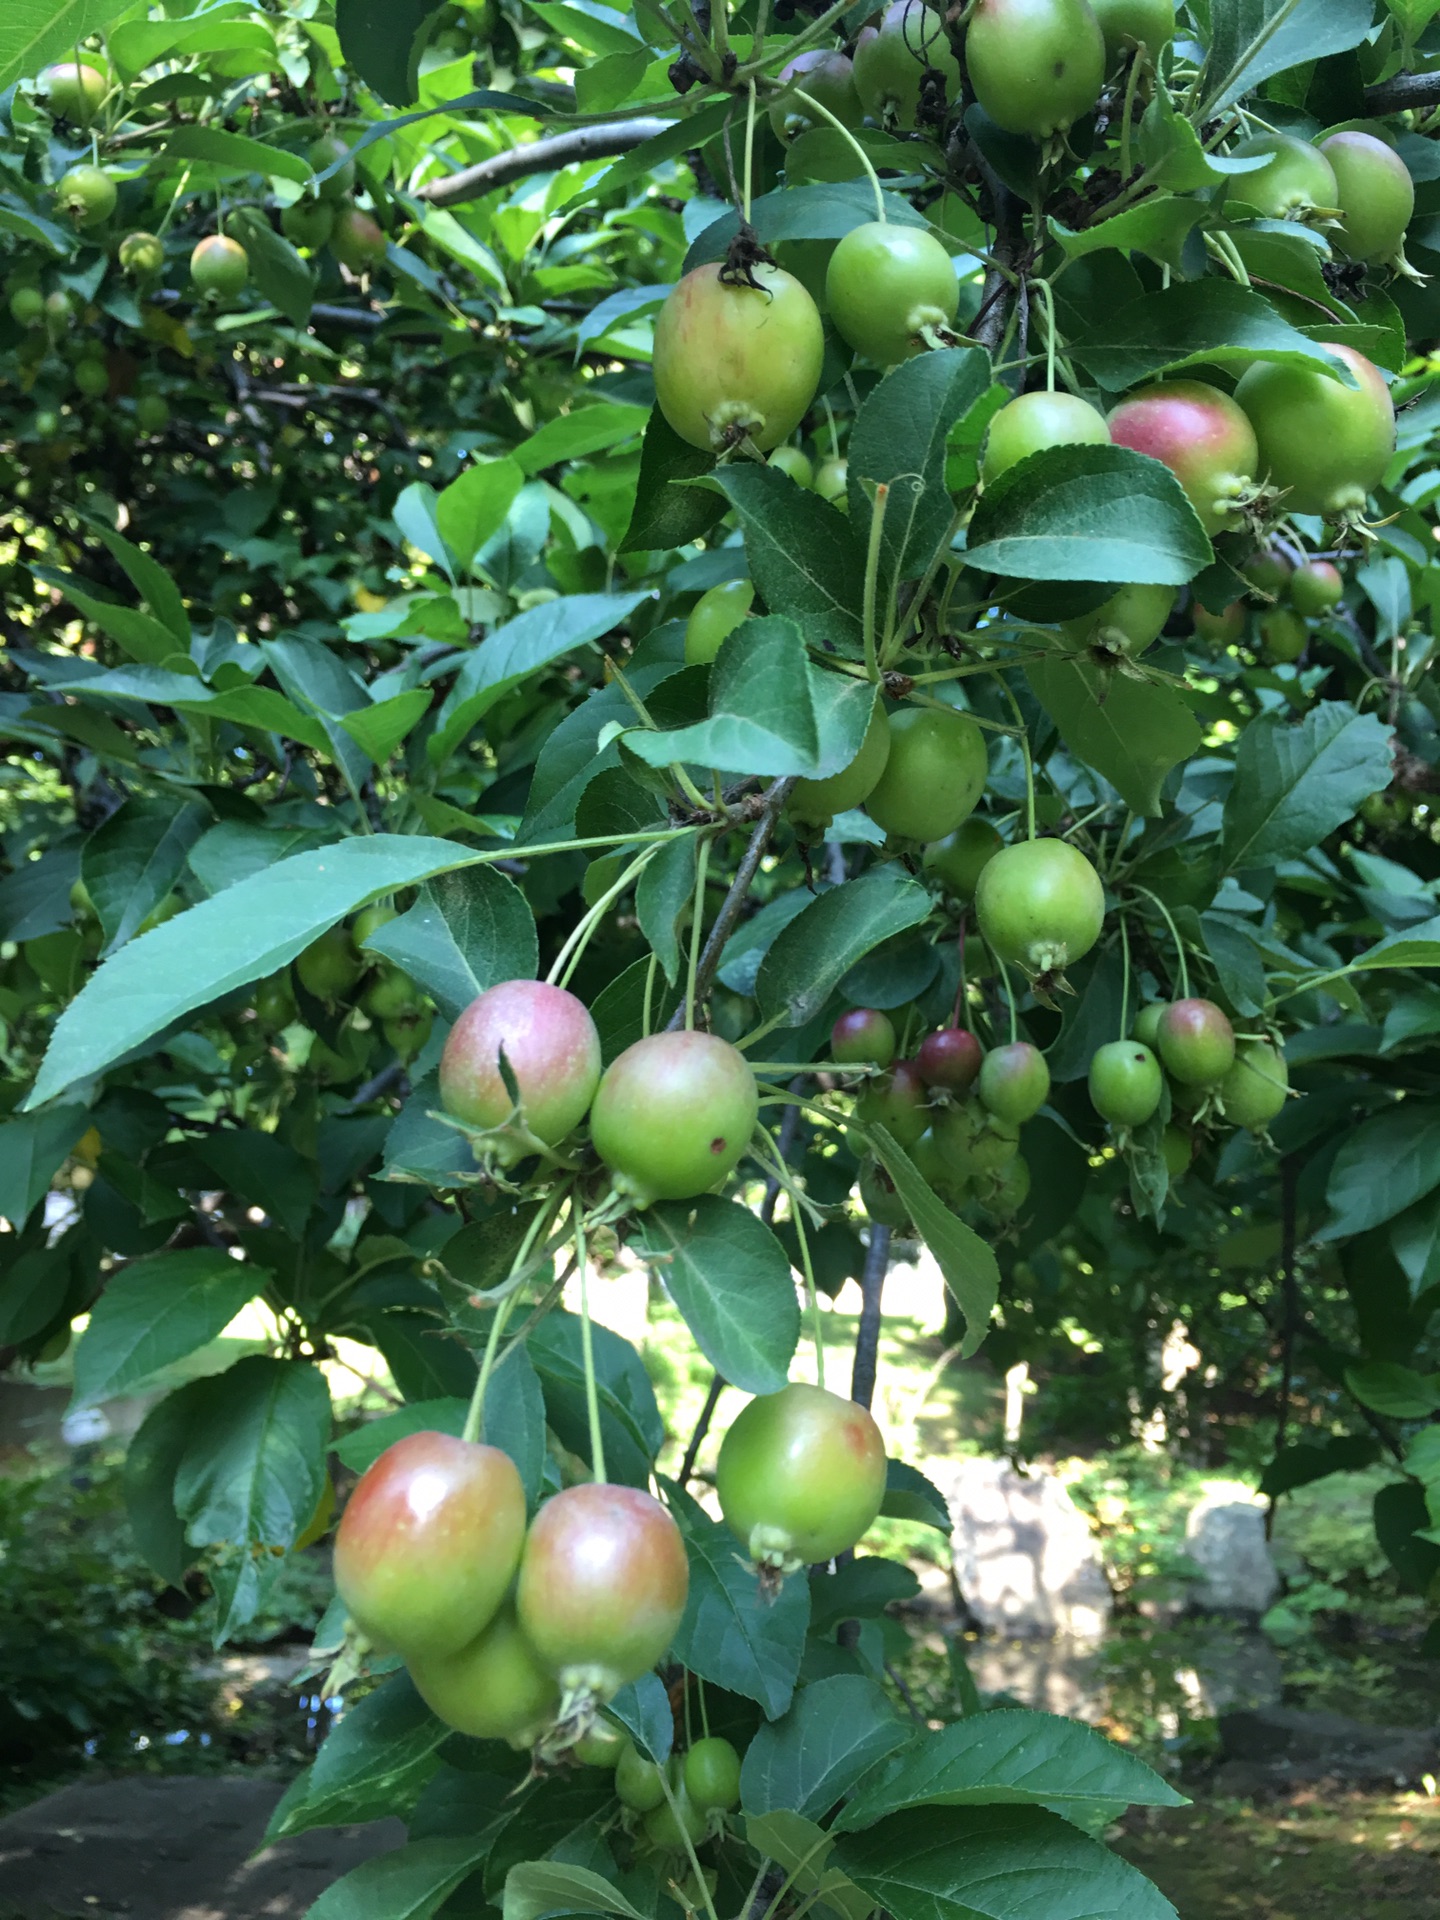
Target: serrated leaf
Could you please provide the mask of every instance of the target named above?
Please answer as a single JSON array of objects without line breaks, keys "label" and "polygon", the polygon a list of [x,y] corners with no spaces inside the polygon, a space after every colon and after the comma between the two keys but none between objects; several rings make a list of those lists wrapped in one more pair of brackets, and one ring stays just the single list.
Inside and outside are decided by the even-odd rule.
[{"label": "serrated leaf", "polygon": [[634,1239],[677,1306],[706,1359],[733,1385],[751,1394],[775,1393],[784,1387],[800,1333],[800,1307],[789,1259],[773,1232],[741,1203],[710,1194],[691,1201],[658,1204],[638,1216]]},{"label": "serrated leaf", "polygon": [[849,512],[853,527],[867,527],[872,508],[865,483],[887,485],[891,492],[884,523],[882,559],[886,579],[900,580],[919,577],[951,530],[956,508],[946,485],[946,446],[951,429],[974,407],[990,386],[990,357],[980,348],[951,348],[919,355],[888,372],[871,391],[857,415],[847,447]]},{"label": "serrated leaf", "polygon": [[1094,1729],[1058,1716],[1018,1708],[985,1713],[927,1734],[852,1797],[835,1822],[836,1832],[859,1831],[909,1807],[1011,1804],[1064,1808],[1064,1803],[1111,1802],[1117,1805],[1181,1806],[1186,1800],[1135,1756],[1119,1748]]},{"label": "serrated leaf", "polygon": [[143,921],[165,900],[188,863],[189,853],[211,822],[209,810],[199,803],[132,796],[89,837],[81,853],[81,876],[104,931],[106,956],[125,944],[135,934]]},{"label": "serrated leaf", "polygon": [[433,696],[427,688],[413,688],[368,706],[362,706],[340,717],[339,724],[376,766],[384,766],[427,711]]},{"label": "serrated leaf", "polygon": [[466,570],[484,545],[500,531],[526,478],[521,466],[514,457],[489,458],[477,457],[439,495],[435,505],[436,527],[445,546]]},{"label": "serrated leaf", "polygon": [[1357,47],[1372,32],[1373,0],[1263,0],[1216,0],[1212,10],[1208,54],[1201,78],[1201,103],[1195,113],[1197,124],[1215,116],[1274,75]]},{"label": "serrated leaf", "polygon": [[932,902],[927,890],[894,865],[879,866],[809,902],[777,935],[761,963],[754,987],[762,1018],[801,1028],[820,1012],[849,969],[881,943],[928,918]]},{"label": "serrated leaf", "polygon": [[431,36],[440,10],[433,0],[391,0],[379,7],[373,0],[336,0],[335,22],[345,62],[384,102],[401,107],[417,99],[420,61]]},{"label": "serrated leaf", "polygon": [[858,655],[861,643],[860,613],[864,582],[864,543],[847,517],[769,465],[743,464],[717,469],[713,479],[736,511],[743,527],[750,575],[770,612],[791,618],[809,644],[829,650]]},{"label": "serrated leaf", "polygon": [[753,773],[768,778],[796,775],[820,778],[841,770],[859,751],[873,704],[873,689],[868,683],[829,673],[811,663],[798,628],[788,617],[766,616],[745,620],[723,643],[711,670],[709,718],[672,731],[633,728],[625,734],[625,746],[650,767],[680,762],[735,773]]},{"label": "serrated leaf", "polygon": [[1209,364],[1242,368],[1259,360],[1301,365],[1344,380],[1340,364],[1317,342],[1286,321],[1261,292],[1222,278],[1208,278],[1145,294],[1114,313],[1086,315],[1092,329],[1072,344],[1077,358],[1103,387],[1116,392],[1160,375]]},{"label": "serrated leaf", "polygon": [[331,847],[282,860],[132,941],[101,966],[59,1019],[26,1108],[36,1108],[75,1082],[98,1073],[188,1012],[283,966],[328,927],[369,900],[476,861],[476,857],[446,841],[421,836],[381,835],[350,839]]},{"label": "serrated leaf", "polygon": [[197,125],[164,128],[164,145],[167,156],[201,162],[223,175],[257,175],[273,178],[283,178],[304,186],[313,179],[313,170],[302,157],[261,141],[216,127]]},{"label": "serrated leaf", "polygon": [[900,1146],[882,1127],[876,1127],[871,1136],[874,1149],[891,1178],[916,1227],[939,1265],[948,1290],[966,1318],[966,1329],[962,1357],[975,1352],[983,1342],[998,1295],[1000,1275],[995,1256],[989,1245],[938,1199]]},{"label": "serrated leaf", "polygon": [[51,1180],[89,1124],[88,1110],[78,1102],[48,1107],[0,1122],[0,1214],[18,1234],[47,1190]]},{"label": "serrated leaf", "polygon": [[512,1868],[506,1878],[502,1911],[503,1920],[546,1920],[546,1916],[561,1914],[594,1914],[619,1916],[619,1920],[646,1920],[639,1910],[621,1895],[611,1882],[589,1869],[552,1860],[530,1860]]},{"label": "serrated leaf", "polygon": [[494,1842],[493,1828],[479,1834],[418,1840],[370,1858],[325,1889],[307,1911],[306,1920],[428,1920],[484,1863]]},{"label": "serrated leaf", "polygon": [[880,1686],[862,1675],[840,1675],[816,1681],[803,1689],[785,1716],[760,1729],[745,1752],[741,1781],[741,1805],[748,1816],[783,1810],[818,1820],[854,1789],[863,1777],[911,1739],[913,1729],[902,1722]]},{"label": "serrated leaf", "polygon": [[381,926],[365,940],[365,951],[382,954],[412,976],[452,1021],[483,991],[507,979],[534,979],[538,961],[538,935],[529,902],[513,881],[489,867],[472,867],[439,876],[423,887],[418,902],[400,917]]},{"label": "serrated leaf", "polygon": [[212,1566],[218,1606],[217,1641],[222,1641],[253,1617],[282,1560],[258,1549],[291,1547],[314,1513],[324,1484],[331,1415],[329,1388],[318,1367],[308,1362],[251,1355],[209,1381],[188,1434],[175,1482],[176,1505],[191,1545],[224,1548]]},{"label": "serrated leaf", "polygon": [[1392,775],[1392,733],[1374,714],[1360,714],[1348,703],[1324,700],[1295,725],[1266,714],[1247,724],[1235,753],[1235,775],[1224,807],[1224,855],[1230,869],[1273,865],[1307,852],[1352,817],[1364,798],[1389,786]]},{"label": "serrated leaf", "polygon": [[301,1779],[305,1785],[302,1796],[287,1795],[276,1809],[265,1833],[266,1843],[328,1825],[343,1825],[386,1817],[407,1808],[436,1767],[436,1752],[452,1731],[427,1708],[406,1672],[395,1675],[348,1707],[321,1746],[315,1761]]},{"label": "serrated leaf", "polygon": [[128,8],[131,0],[9,0],[0,21],[0,89],[10,89],[18,79],[36,75],[47,62],[70,53],[93,33],[100,32]]},{"label": "serrated leaf", "polygon": [[756,1571],[744,1563],[739,1543],[727,1527],[711,1520],[681,1488],[666,1486],[671,1509],[685,1537],[691,1567],[688,1605],[672,1650],[675,1658],[703,1679],[758,1702],[769,1719],[785,1712],[794,1694],[809,1618],[809,1587],[802,1575],[787,1578],[773,1602],[761,1596]]},{"label": "serrated leaf", "polygon": [[1034,453],[1005,472],[982,496],[969,526],[967,564],[1014,578],[1182,585],[1213,560],[1210,542],[1175,476],[1161,462],[1119,446],[1065,446]]},{"label": "serrated leaf", "polygon": [[1318,1236],[1328,1240],[1348,1238],[1395,1217],[1440,1186],[1440,1104],[1409,1098],[1364,1122],[1346,1137],[1332,1164],[1325,1194],[1332,1214]]},{"label": "serrated leaf", "polygon": [[214,1339],[256,1293],[263,1290],[270,1276],[264,1269],[231,1259],[224,1249],[201,1247],[156,1254],[131,1262],[113,1274],[92,1310],[90,1322],[76,1349],[74,1368],[74,1406],[86,1406],[117,1396]]},{"label": "serrated leaf", "polygon": [[1025,668],[1027,680],[1071,753],[1113,785],[1126,805],[1140,815],[1159,816],[1163,784],[1173,768],[1199,749],[1203,735],[1198,721],[1176,690],[1153,682],[1136,680],[1112,668],[1098,666],[1086,657],[1058,654]]},{"label": "serrated leaf", "polygon": [[1058,1815],[1036,1806],[919,1808],[898,1814],[864,1832],[844,1834],[837,1842],[831,1860],[896,1920],[970,1920],[1030,1920],[1041,1913],[1049,1920],[1177,1920],[1174,1907],[1142,1874]]},{"label": "serrated leaf", "polygon": [[653,411],[644,433],[635,502],[629,525],[619,544],[620,553],[677,548],[703,536],[726,511],[725,499],[710,489],[685,484],[709,474],[715,465],[714,454],[691,446],[676,434],[657,407]]},{"label": "serrated leaf", "polygon": [[240,209],[230,217],[231,235],[244,245],[249,261],[251,277],[258,291],[296,327],[304,327],[309,321],[316,283],[315,271],[284,236],[276,232],[257,209]]},{"label": "serrated leaf", "polygon": [[526,610],[501,627],[491,632],[466,660],[440,710],[427,748],[432,764],[443,766],[471,729],[504,694],[546,666],[579,647],[592,645],[617,626],[650,595],[645,591],[617,594],[584,594],[563,597]]}]

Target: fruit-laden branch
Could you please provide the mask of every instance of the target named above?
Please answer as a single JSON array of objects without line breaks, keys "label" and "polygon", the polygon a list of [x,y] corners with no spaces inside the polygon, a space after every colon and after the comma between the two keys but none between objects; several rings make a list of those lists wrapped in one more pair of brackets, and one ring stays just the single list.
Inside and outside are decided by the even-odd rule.
[{"label": "fruit-laden branch", "polygon": [[591,126],[541,138],[504,152],[454,174],[428,182],[418,189],[415,197],[441,207],[478,198],[510,182],[539,173],[559,170],[583,160],[620,155],[669,129],[673,122],[655,117],[641,117]]},{"label": "fruit-laden branch", "polygon": [[[793,776],[774,781],[764,795],[760,813],[733,883],[715,919],[698,963],[692,1005],[699,1006],[709,992],[724,948],[734,928],[758,869],[778,817],[794,784]],[[682,1001],[669,1022],[668,1031],[678,1031],[685,1023],[686,1003]]]},{"label": "fruit-laden branch", "polygon": [[1440,105],[1440,71],[1421,74],[1402,74],[1365,89],[1365,108],[1367,113],[1376,116]]}]

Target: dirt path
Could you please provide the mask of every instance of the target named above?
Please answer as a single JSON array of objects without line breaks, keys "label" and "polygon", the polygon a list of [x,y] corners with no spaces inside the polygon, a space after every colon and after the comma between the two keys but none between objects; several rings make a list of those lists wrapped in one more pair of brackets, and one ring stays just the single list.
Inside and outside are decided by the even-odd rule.
[{"label": "dirt path", "polygon": [[273,1780],[202,1776],[160,1779],[137,1777],[71,1785],[0,1821],[0,1920],[250,1920],[299,1920],[326,1886],[364,1859],[401,1843],[405,1832],[397,1819],[375,1825],[319,1829],[254,1854],[283,1786]]}]

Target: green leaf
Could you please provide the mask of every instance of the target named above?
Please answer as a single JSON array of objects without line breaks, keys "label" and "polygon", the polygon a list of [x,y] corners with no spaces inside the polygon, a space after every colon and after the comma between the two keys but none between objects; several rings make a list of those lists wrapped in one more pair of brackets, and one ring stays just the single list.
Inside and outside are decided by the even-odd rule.
[{"label": "green leaf", "polygon": [[1016,578],[1170,585],[1183,585],[1213,559],[1209,540],[1175,476],[1158,461],[1118,446],[1062,446],[1034,453],[1005,472],[982,496],[969,527],[967,564]]},{"label": "green leaf", "polygon": [[429,1920],[484,1862],[493,1844],[493,1829],[487,1829],[480,1834],[418,1840],[370,1858],[324,1890],[307,1911],[306,1920]]},{"label": "green leaf", "polygon": [[48,62],[73,53],[76,46],[91,35],[102,31],[131,5],[131,0],[8,0],[0,21],[0,90],[10,89],[17,80],[37,75]]},{"label": "green leaf", "polygon": [[635,895],[636,915],[642,932],[659,960],[668,983],[673,985],[679,977],[681,955],[680,938],[681,920],[695,893],[696,865],[696,844],[694,836],[685,836],[662,846],[640,876]]},{"label": "green leaf", "polygon": [[253,1354],[207,1382],[176,1476],[175,1499],[191,1545],[226,1548],[211,1567],[218,1605],[217,1642],[252,1619],[282,1560],[258,1549],[290,1547],[311,1520],[324,1485],[331,1416],[329,1388],[317,1365]]},{"label": "green leaf", "polygon": [[157,1254],[131,1262],[113,1274],[92,1310],[90,1322],[75,1351],[73,1405],[84,1407],[119,1395],[213,1340],[271,1277],[263,1269],[231,1259],[224,1249],[201,1247]]},{"label": "green leaf", "polygon": [[1152,196],[1109,218],[1103,218],[1078,231],[1070,230],[1052,216],[1047,222],[1051,234],[1068,260],[1109,248],[1142,253],[1178,271],[1187,235],[1207,211],[1202,200],[1161,194]]},{"label": "green leaf", "polygon": [[[37,566],[30,569],[36,578],[62,592],[78,609],[142,666],[156,666],[174,656],[179,649],[175,635],[169,626],[136,609],[113,602],[88,583],[58,569]],[[190,683],[196,692],[203,692],[200,681]],[[177,674],[164,677],[173,682],[183,678]],[[88,684],[92,689],[98,676],[92,676]]]},{"label": "green leaf", "polygon": [[364,1423],[336,1441],[332,1450],[342,1463],[358,1475],[363,1473],[395,1442],[416,1432],[435,1431],[459,1437],[462,1432],[469,1402],[456,1396],[438,1399],[415,1401]]},{"label": "green leaf", "polygon": [[433,0],[390,0],[384,5],[376,5],[374,0],[335,0],[335,23],[346,65],[389,105],[405,106],[417,100],[419,88],[419,64],[440,13]]},{"label": "green leaf", "polygon": [[873,1553],[856,1558],[842,1559],[830,1573],[811,1573],[811,1635],[822,1637],[834,1631],[845,1619],[878,1619],[890,1605],[912,1602],[920,1591],[918,1579],[908,1566]]},{"label": "green leaf", "polygon": [[463,569],[468,570],[481,548],[501,530],[525,479],[525,472],[514,457],[486,458],[477,456],[439,496],[435,506],[435,521],[441,539]]},{"label": "green leaf", "polygon": [[172,1586],[181,1587],[195,1556],[185,1542],[184,1525],[175,1509],[175,1477],[208,1382],[198,1379],[153,1406],[127,1447],[123,1470],[123,1486],[126,1508],[138,1550],[155,1573]]},{"label": "green leaf", "polygon": [[743,528],[751,577],[770,612],[791,618],[811,645],[858,656],[861,644],[860,610],[863,602],[865,541],[848,518],[774,467],[746,463],[717,469],[712,478],[736,511]]},{"label": "green leaf", "polygon": [[318,851],[293,855],[133,940],[100,967],[60,1017],[26,1108],[33,1109],[81,1079],[94,1076],[192,1010],[280,968],[329,927],[373,898],[478,860],[447,841],[421,836],[382,835],[351,839]]},{"label": "green leaf", "polygon": [[[788,185],[753,199],[750,210],[750,223],[759,239],[768,245],[785,240],[838,240],[855,228],[877,219],[875,197],[867,179],[845,179],[798,185]],[[687,273],[700,264],[723,261],[740,225],[740,215],[732,210],[713,220],[693,242],[685,258],[683,271]],[[926,218],[898,193],[883,194],[885,220],[896,226],[926,227]]]},{"label": "green leaf", "polygon": [[1374,9],[1370,0],[1242,0],[1213,0],[1208,54],[1201,78],[1201,103],[1194,116],[1198,124],[1213,117],[1275,75],[1355,48],[1370,35]]},{"label": "green leaf", "polygon": [[671,1510],[685,1537],[691,1570],[687,1608],[672,1649],[674,1657],[704,1680],[758,1702],[770,1720],[787,1711],[797,1682],[809,1616],[809,1591],[803,1574],[786,1579],[773,1602],[762,1597],[756,1571],[744,1563],[739,1544],[727,1527],[711,1520],[680,1487],[665,1483]]},{"label": "green leaf", "polygon": [[82,1104],[61,1104],[0,1122],[0,1215],[18,1234],[47,1190],[52,1179],[90,1123],[88,1111]]},{"label": "green leaf", "polygon": [[382,954],[414,978],[452,1021],[484,990],[508,979],[534,979],[538,964],[538,938],[534,917],[526,898],[514,882],[489,867],[472,867],[440,876],[425,885],[414,908],[376,930],[365,942],[365,950]]},{"label": "green leaf", "polygon": [[265,1833],[265,1843],[327,1825],[341,1825],[383,1818],[408,1808],[437,1765],[436,1752],[451,1732],[425,1705],[407,1674],[402,1671],[348,1707],[321,1746],[314,1762],[301,1778],[305,1789],[299,1797],[286,1796],[276,1809]]},{"label": "green leaf", "polygon": [[1432,1529],[1425,1491],[1414,1482],[1406,1479],[1377,1490],[1373,1508],[1376,1536],[1405,1588],[1416,1594],[1428,1594],[1440,1569],[1440,1543],[1434,1536],[1439,1529]]},{"label": "green leaf", "polygon": [[[598,1324],[592,1329],[603,1442],[611,1479],[647,1487],[664,1432],[651,1383],[633,1346],[607,1328]],[[578,1316],[553,1309],[528,1337],[528,1351],[542,1384],[549,1421],[565,1446],[588,1459],[590,1447],[582,1334]]]},{"label": "green leaf", "polygon": [[889,1174],[916,1227],[939,1265],[948,1291],[965,1316],[967,1328],[961,1357],[974,1353],[983,1342],[998,1295],[1000,1275],[991,1247],[937,1198],[897,1142],[879,1126],[870,1133],[874,1150]]},{"label": "green leaf", "polygon": [[433,765],[443,765],[484,714],[512,688],[579,646],[589,646],[620,624],[650,595],[640,591],[621,594],[586,594],[563,597],[531,608],[491,633],[464,663],[439,713],[427,750]]},{"label": "green leaf", "polygon": [[211,126],[185,125],[164,128],[165,154],[169,157],[202,162],[222,175],[259,175],[272,178],[284,178],[305,187],[313,179],[313,171],[307,161],[297,155],[248,137]]},{"label": "green leaf", "polygon": [[1165,373],[1206,365],[1244,367],[1260,359],[1300,365],[1344,379],[1342,366],[1317,343],[1282,318],[1270,300],[1254,289],[1219,277],[1178,284],[1165,291],[1148,293],[1112,314],[1086,314],[1092,330],[1073,343],[1074,354],[1103,387],[1115,392]]},{"label": "green leaf", "polygon": [[296,1239],[301,1237],[309,1214],[318,1199],[318,1167],[277,1136],[248,1126],[217,1127],[194,1144],[196,1157],[215,1171],[223,1185],[269,1215],[282,1229]]},{"label": "green leaf", "polygon": [[1048,1806],[1063,1812],[1067,1803],[1111,1802],[1118,1810],[1129,1805],[1176,1807],[1187,1802],[1144,1763],[1087,1726],[1055,1715],[1016,1709],[989,1712],[922,1736],[902,1757],[853,1796],[834,1825],[838,1833],[866,1828],[908,1807],[1001,1804]]},{"label": "green leaf", "polygon": [[426,482],[411,482],[397,497],[392,513],[396,525],[405,540],[418,551],[436,562],[454,585],[455,581],[454,557],[440,532],[438,521],[438,495]]},{"label": "green leaf", "polygon": [[745,1752],[741,1783],[742,1807],[747,1815],[786,1810],[817,1820],[850,1793],[864,1776],[911,1739],[912,1729],[901,1721],[880,1686],[861,1675],[840,1675],[816,1681],[802,1690],[785,1716],[760,1729]]},{"label": "green leaf", "polygon": [[864,482],[889,486],[882,551],[886,579],[901,580],[921,576],[941,543],[949,538],[956,509],[946,485],[946,452],[949,433],[986,392],[990,384],[989,357],[981,348],[956,348],[921,354],[888,372],[872,390],[858,414],[847,446],[849,511],[853,528],[868,528],[872,507]]},{"label": "green leaf", "polygon": [[[275,732],[325,754],[332,750],[329,736],[322,721],[301,712],[285,695],[271,688],[246,684],[225,690],[208,687],[197,677],[145,664],[54,683],[55,689],[80,699],[93,698],[165,706],[207,718],[228,719],[263,732]],[[115,613],[129,614],[132,622],[144,622],[147,617],[126,609],[108,609],[112,624]],[[148,623],[158,634],[164,632],[156,623]]]},{"label": "green leaf", "polygon": [[107,49],[120,75],[131,82],[146,69],[164,59],[213,54],[259,58],[254,66],[236,69],[228,64],[215,63],[221,73],[263,72],[275,59],[275,36],[257,20],[238,18],[229,8],[216,9],[219,17],[164,20],[133,19],[121,24],[107,38]]},{"label": "green leaf", "polygon": [[650,1673],[621,1689],[610,1702],[608,1712],[625,1727],[641,1752],[659,1764],[669,1757],[674,1745],[674,1718],[666,1688],[658,1674]]},{"label": "green leaf", "polygon": [[1427,1419],[1440,1410],[1440,1376],[1421,1374],[1413,1369],[1393,1363],[1374,1361],[1345,1370],[1345,1382],[1350,1391],[1360,1403],[1378,1413],[1401,1420]]},{"label": "green leaf", "polygon": [[750,1394],[772,1394],[785,1385],[800,1332],[800,1308],[789,1259],[774,1232],[741,1203],[708,1194],[689,1202],[659,1204],[638,1216],[634,1238],[684,1318],[705,1358],[733,1385]]},{"label": "green leaf", "polygon": [[246,249],[252,279],[260,294],[297,328],[308,325],[316,284],[316,273],[286,238],[274,230],[261,212],[255,209],[241,209],[230,216],[229,231]]},{"label": "green leaf", "polygon": [[1440,1104],[1409,1098],[1365,1121],[1346,1137],[1330,1169],[1326,1197],[1332,1214],[1317,1237],[1327,1240],[1347,1238],[1395,1217],[1440,1186]]},{"label": "green leaf", "polygon": [[932,903],[928,891],[894,865],[884,865],[820,894],[779,932],[761,964],[754,987],[762,1018],[801,1028],[819,1013],[849,969],[876,946],[928,918]]},{"label": "green leaf", "polygon": [[632,727],[623,744],[647,765],[661,767],[680,761],[725,772],[758,774],[766,778],[796,775],[821,778],[842,770],[859,751],[873,706],[874,688],[867,682],[833,674],[813,665],[797,627],[790,619],[771,615],[747,619],[724,642],[710,672],[710,717],[693,725],[666,732]]},{"label": "green leaf", "polygon": [[949,1536],[953,1527],[945,1496],[922,1472],[907,1463],[893,1459],[887,1461],[887,1485],[881,1512],[885,1517],[903,1519],[932,1527]]},{"label": "green leaf", "polygon": [[569,1914],[594,1914],[619,1916],[621,1920],[647,1920],[645,1916],[599,1874],[578,1865],[569,1865],[551,1860],[532,1860],[513,1867],[505,1879],[502,1920],[547,1920],[547,1916]]},{"label": "green leaf", "polygon": [[[814,1822],[784,1810],[745,1818],[745,1833],[750,1846],[763,1857],[771,1859],[791,1877],[796,1895],[823,1898],[823,1912],[840,1916],[840,1920],[868,1920],[874,1908],[867,1896],[836,1868],[828,1864],[835,1845],[834,1837]],[[970,1914],[945,1915],[945,1920],[971,1920]]]},{"label": "green leaf", "polygon": [[1369,1435],[1333,1436],[1322,1443],[1299,1443],[1282,1449],[1265,1469],[1260,1482],[1259,1492],[1271,1499],[1302,1486],[1309,1485],[1333,1473],[1357,1471],[1373,1463],[1379,1452],[1378,1441]]},{"label": "green leaf", "polygon": [[1195,752],[1203,740],[1200,725],[1184,699],[1174,689],[1100,666],[1083,655],[1056,655],[1026,668],[1026,676],[1035,695],[1056,726],[1068,750],[1113,785],[1126,805],[1140,815],[1159,816],[1163,784],[1172,768]]},{"label": "green leaf", "polygon": [[154,618],[170,631],[181,649],[190,648],[191,624],[178,586],[168,572],[147,552],[130,542],[100,519],[89,515],[82,515],[88,528],[118,562],[137,591],[147,603]]},{"label": "green leaf", "polygon": [[619,544],[620,553],[668,549],[683,546],[703,536],[726,511],[726,500],[713,490],[684,484],[710,474],[716,462],[713,453],[693,447],[679,437],[656,406],[645,429],[635,502],[628,527]]},{"label": "green leaf", "polygon": [[628,402],[596,402],[552,419],[514,449],[512,460],[528,478],[547,468],[600,452],[638,437],[650,416],[648,408]]},{"label": "green leaf", "polygon": [[1322,701],[1296,726],[1271,715],[1261,715],[1247,725],[1236,750],[1234,779],[1224,806],[1224,854],[1228,868],[1243,869],[1274,865],[1307,852],[1352,817],[1365,798],[1388,787],[1393,773],[1391,732],[1374,714],[1360,714],[1346,702]]},{"label": "green leaf", "polygon": [[862,1833],[845,1834],[837,1841],[833,1862],[897,1920],[1030,1920],[1038,1914],[1053,1920],[1177,1920],[1174,1907],[1139,1872],[1057,1814],[1034,1806],[919,1808],[898,1814]]},{"label": "green leaf", "polygon": [[401,744],[428,710],[433,696],[426,688],[413,688],[366,707],[362,706],[340,717],[339,724],[376,766],[385,766]]},{"label": "green leaf", "polygon": [[190,851],[212,820],[208,809],[199,803],[132,796],[90,836],[81,853],[81,874],[105,933],[105,955],[124,945],[168,895],[186,867]]}]

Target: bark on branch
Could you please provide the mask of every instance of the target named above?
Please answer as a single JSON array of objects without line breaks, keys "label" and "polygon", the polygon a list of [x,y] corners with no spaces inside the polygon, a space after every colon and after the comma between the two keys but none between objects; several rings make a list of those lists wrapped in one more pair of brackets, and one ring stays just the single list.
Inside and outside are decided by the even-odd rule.
[{"label": "bark on branch", "polygon": [[1440,105],[1440,71],[1421,74],[1402,74],[1368,88],[1365,92],[1365,107],[1368,114],[1379,116]]},{"label": "bark on branch", "polygon": [[481,197],[510,182],[539,173],[558,170],[579,161],[621,155],[670,128],[674,122],[656,117],[639,117],[585,127],[541,138],[501,153],[457,173],[427,182],[417,190],[415,198],[442,207]]},{"label": "bark on branch", "polygon": [[[775,780],[765,794],[761,812],[729,892],[716,917],[699,959],[694,994],[694,1004],[697,1009],[708,994],[718,968],[723,950],[738,920],[778,817],[794,784],[793,776]],[[668,1030],[677,1031],[685,1025],[685,1006],[683,1000],[669,1023]]]}]

